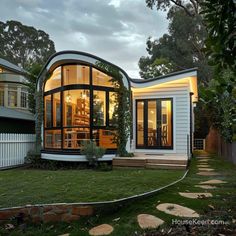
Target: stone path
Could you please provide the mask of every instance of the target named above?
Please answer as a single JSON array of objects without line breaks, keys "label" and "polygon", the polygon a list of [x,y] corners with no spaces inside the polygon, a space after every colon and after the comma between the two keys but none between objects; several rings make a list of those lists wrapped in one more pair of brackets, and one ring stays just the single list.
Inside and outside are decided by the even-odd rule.
[{"label": "stone path", "polygon": [[169,214],[176,216],[185,217],[199,217],[199,214],[193,210],[189,208],[176,204],[170,203],[164,203],[157,205],[157,209],[166,213]]},{"label": "stone path", "polygon": [[110,234],[113,232],[113,227],[111,225],[107,224],[103,224],[98,226],[97,226],[89,230],[89,234],[93,236],[109,235]]},{"label": "stone path", "polygon": [[163,220],[152,215],[146,214],[140,214],[137,216],[137,220],[139,225],[142,229],[152,228],[156,228],[163,224],[164,222]]},{"label": "stone path", "polygon": [[205,168],[211,167],[207,164],[201,164],[197,165],[198,168],[202,168],[207,167]]},{"label": "stone path", "polygon": [[210,193],[201,193],[203,192],[199,193],[200,192],[196,193],[184,192],[179,192],[179,193],[181,196],[193,199],[200,199],[210,197],[214,196]]},{"label": "stone path", "polygon": [[198,170],[203,171],[214,171],[216,169],[208,168],[199,167]]},{"label": "stone path", "polygon": [[207,171],[209,172],[205,171],[207,172],[201,171],[203,172],[198,172],[197,175],[206,176],[212,176],[221,175],[219,173],[215,172],[211,172]]},{"label": "stone path", "polygon": [[207,185],[195,185],[195,187],[198,187],[204,189],[215,189],[216,187],[217,186]]},{"label": "stone path", "polygon": [[213,180],[203,181],[205,182],[200,182],[200,184],[221,184],[226,183],[228,182],[216,179],[211,179]]}]

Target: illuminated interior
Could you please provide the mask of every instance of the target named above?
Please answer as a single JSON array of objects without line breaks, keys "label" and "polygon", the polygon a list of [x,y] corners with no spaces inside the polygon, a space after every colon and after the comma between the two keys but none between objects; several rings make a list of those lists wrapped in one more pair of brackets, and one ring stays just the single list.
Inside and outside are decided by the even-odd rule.
[{"label": "illuminated interior", "polygon": [[173,146],[172,139],[173,135],[172,130],[172,99],[145,99],[143,100],[138,100],[136,105],[137,109],[137,133],[136,144],[137,148],[170,148]]},{"label": "illuminated interior", "polygon": [[57,68],[53,71],[49,79],[46,81],[44,89],[44,148],[56,150],[57,149],[70,150],[79,149],[83,141],[92,139],[96,141],[97,145],[109,149],[116,149],[117,147],[114,141],[115,130],[114,125],[116,102],[115,101],[116,94],[113,87],[110,76],[92,67],[83,65],[65,65]]}]

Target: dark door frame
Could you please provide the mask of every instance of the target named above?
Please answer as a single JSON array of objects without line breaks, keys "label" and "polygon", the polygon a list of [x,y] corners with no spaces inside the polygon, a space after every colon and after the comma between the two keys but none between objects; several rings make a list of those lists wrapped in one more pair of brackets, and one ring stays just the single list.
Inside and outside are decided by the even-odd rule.
[{"label": "dark door frame", "polygon": [[[167,97],[169,98],[160,98],[140,99],[135,99],[135,110],[136,128],[135,126],[136,138],[135,142],[136,146],[136,149],[161,149],[173,150],[173,103],[173,98],[171,97]],[[161,143],[161,128],[158,128],[157,131],[157,145],[155,146],[148,146],[148,101],[156,101],[156,116],[157,114],[156,120],[157,122],[161,122],[161,116],[162,118],[161,109],[161,101],[165,101],[166,100],[171,101],[171,135],[171,145],[169,146],[162,146]],[[138,102],[143,102],[144,104],[144,118],[143,116],[144,122],[143,126],[144,128],[144,145],[142,146],[138,146],[138,142],[137,144],[138,138],[137,136],[138,132],[137,107]]]}]

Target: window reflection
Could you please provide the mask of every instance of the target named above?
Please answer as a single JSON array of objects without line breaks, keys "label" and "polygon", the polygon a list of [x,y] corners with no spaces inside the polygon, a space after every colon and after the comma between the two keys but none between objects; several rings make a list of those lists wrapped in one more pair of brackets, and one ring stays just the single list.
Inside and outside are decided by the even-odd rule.
[{"label": "window reflection", "polygon": [[45,88],[45,92],[56,88],[61,87],[61,67],[59,67],[55,69],[52,74],[50,78],[46,81]]},{"label": "window reflection", "polygon": [[48,148],[61,148],[61,131],[59,130],[46,130],[45,133],[45,147]]},{"label": "window reflection", "polygon": [[105,91],[101,91],[95,90],[93,96],[93,122],[95,126],[105,126],[106,122],[106,93]]},{"label": "window reflection", "polygon": [[44,111],[45,109],[45,127],[51,127],[51,123],[52,119],[51,115],[52,115],[51,99],[51,95],[47,95],[49,96],[45,96],[44,101],[45,107]]},{"label": "window reflection", "polygon": [[61,125],[61,109],[60,105],[61,105],[60,97],[60,93],[56,93],[54,94],[53,95],[53,126],[56,127],[60,127]]},{"label": "window reflection", "polygon": [[114,138],[115,140],[115,132],[114,130],[98,129],[93,131],[93,138],[96,142],[97,145],[104,148],[109,149],[117,148],[117,143],[116,145]]},{"label": "window reflection", "polygon": [[109,87],[113,87],[113,85],[111,81],[112,77],[111,77],[104,73],[98,70],[93,68],[93,85],[104,86]]},{"label": "window reflection", "polygon": [[162,123],[162,127],[161,128],[162,130],[161,135],[162,133],[161,138],[162,146],[171,146],[172,142],[172,125],[171,116],[172,118],[171,109],[171,101],[169,100],[161,101],[161,107],[162,115],[161,119]]},{"label": "window reflection", "polygon": [[117,117],[116,112],[115,112],[117,108],[116,99],[117,93],[115,92],[109,92],[109,125],[115,125],[117,122]]},{"label": "window reflection", "polygon": [[[64,99],[64,126],[89,126],[90,124],[90,103],[89,90],[85,90],[79,89],[77,90],[72,90],[64,91],[63,95]],[[67,99],[69,95],[70,99]]]},{"label": "window reflection", "polygon": [[89,84],[89,67],[80,65],[67,65],[63,67],[63,73],[64,85],[75,84]]},{"label": "window reflection", "polygon": [[143,101],[141,102],[137,102],[137,145],[139,146],[143,146],[144,144],[144,103]]}]

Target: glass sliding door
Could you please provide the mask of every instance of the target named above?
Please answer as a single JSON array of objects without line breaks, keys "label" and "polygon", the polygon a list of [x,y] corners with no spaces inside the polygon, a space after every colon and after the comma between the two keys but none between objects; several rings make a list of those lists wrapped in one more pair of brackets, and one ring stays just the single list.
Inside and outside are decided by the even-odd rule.
[{"label": "glass sliding door", "polygon": [[137,129],[137,145],[141,147],[142,146],[144,146],[144,102],[142,101],[138,102],[137,103],[137,121],[136,123],[137,127],[136,131]]},{"label": "glass sliding door", "polygon": [[149,99],[138,100],[136,103],[136,148],[164,149],[173,149],[173,129],[172,118],[173,114],[172,109],[172,99],[168,98],[168,99]]}]

